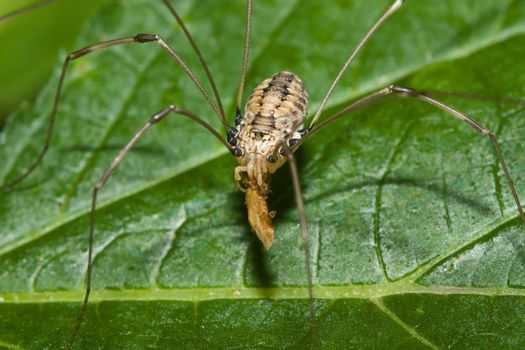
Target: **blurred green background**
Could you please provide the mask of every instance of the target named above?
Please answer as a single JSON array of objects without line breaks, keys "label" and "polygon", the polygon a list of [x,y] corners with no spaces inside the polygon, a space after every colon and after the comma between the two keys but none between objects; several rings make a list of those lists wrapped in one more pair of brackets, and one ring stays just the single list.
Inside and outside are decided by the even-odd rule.
[{"label": "blurred green background", "polygon": [[[99,7],[108,0],[56,0],[55,2],[20,16],[0,25],[0,129],[5,121],[6,117],[24,101],[31,101],[48,78],[51,71],[60,58],[58,56],[61,51],[66,52],[74,49],[74,41],[81,27],[87,18]],[[1,0],[0,5],[0,16],[38,1],[34,0]]]}]

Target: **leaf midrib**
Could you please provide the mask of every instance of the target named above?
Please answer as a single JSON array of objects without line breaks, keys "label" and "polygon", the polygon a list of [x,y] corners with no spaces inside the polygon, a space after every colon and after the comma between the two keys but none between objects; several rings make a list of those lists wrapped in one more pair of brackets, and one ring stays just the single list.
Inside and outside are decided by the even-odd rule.
[{"label": "leaf midrib", "polygon": [[[166,300],[194,302],[200,302],[214,300],[268,299],[272,300],[309,299],[308,288],[304,286],[290,287],[284,286],[270,288],[254,287],[194,287],[170,289],[131,289],[111,290],[107,289],[95,290],[90,293],[90,302],[113,301],[151,301]],[[412,294],[453,295],[508,296],[525,296],[525,289],[513,287],[475,287],[467,286],[463,287],[439,285],[426,286],[401,281],[390,283],[384,283],[369,285],[321,286],[313,286],[314,299],[332,300],[343,299],[378,299],[390,296]],[[47,303],[78,302],[83,300],[85,292],[81,291],[53,291],[55,292],[0,293],[0,300],[4,303],[20,304],[33,303]]]}]

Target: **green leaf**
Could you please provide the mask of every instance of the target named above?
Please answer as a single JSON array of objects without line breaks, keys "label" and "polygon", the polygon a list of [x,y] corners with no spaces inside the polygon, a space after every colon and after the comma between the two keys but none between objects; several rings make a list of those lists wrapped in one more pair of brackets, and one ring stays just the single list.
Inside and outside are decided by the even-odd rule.
[{"label": "green leaf", "polygon": [[[432,106],[404,98],[374,104],[331,125],[304,144],[297,153],[310,233],[317,326],[321,348],[416,349],[521,349],[525,344],[525,232],[490,142],[459,121]],[[274,176],[269,207],[276,210],[276,239],[270,252],[265,252],[248,226],[242,195],[233,184],[234,158],[205,130],[186,119],[174,117],[151,129],[124,161],[100,193],[94,248],[93,293],[75,348],[140,349],[151,348],[305,348],[312,342],[303,252],[288,168],[284,167]],[[118,151],[153,113],[172,103],[196,112],[219,129],[220,123],[186,76],[156,44],[132,44],[93,53],[74,62],[68,72],[53,142],[43,165],[16,189],[0,197],[0,345],[10,349],[60,348],[72,329],[83,297],[91,188]],[[325,116],[359,97],[393,82],[423,90],[454,91],[497,97],[490,99],[442,98],[495,132],[519,193],[525,194],[524,103],[502,103],[525,95],[525,3],[518,1],[408,1],[376,34],[337,88]],[[253,40],[247,86],[252,88],[264,78],[280,70],[292,70],[306,82],[313,113],[349,53],[391,1],[256,1],[254,5]],[[231,121],[241,65],[245,4],[232,1],[173,1],[209,62]],[[204,74],[180,30],[160,1],[120,0],[99,11],[86,26],[77,41],[79,48],[99,41],[141,33],[156,33],[165,37],[204,81]],[[0,180],[13,178],[27,167],[42,145],[61,63],[57,62],[53,77],[32,106],[23,106],[7,125],[0,138]]]},{"label": "green leaf", "polygon": [[[104,0],[77,0],[73,1],[61,0],[55,0],[52,5],[42,7],[18,17],[0,25],[0,42],[2,46],[2,63],[0,67],[0,127],[2,126],[8,114],[13,111],[23,98],[33,98],[47,81],[58,56],[59,48],[66,47],[71,50],[75,39],[79,34],[80,29],[85,21]],[[0,16],[9,13],[29,4],[34,4],[37,0],[2,0],[0,4]]]}]

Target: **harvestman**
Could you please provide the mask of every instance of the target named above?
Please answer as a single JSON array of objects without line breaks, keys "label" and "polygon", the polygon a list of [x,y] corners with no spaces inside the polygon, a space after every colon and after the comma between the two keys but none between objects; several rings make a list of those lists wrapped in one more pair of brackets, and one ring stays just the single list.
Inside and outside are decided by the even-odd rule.
[{"label": "harvestman", "polygon": [[[290,167],[294,194],[298,212],[305,259],[314,344],[317,348],[317,341],[309,250],[309,239],[303,201],[296,163],[293,153],[305,141],[328,124],[372,102],[392,95],[415,98],[432,105],[464,122],[479,134],[489,138],[507,180],[522,221],[525,225],[525,217],[515,188],[494,133],[469,117],[425,93],[404,87],[392,85],[367,95],[332,115],[317,123],[335,88],[355,58],[381,24],[402,6],[404,0],[395,0],[366,34],[349,57],[330,86],[319,107],[305,128],[303,123],[307,114],[308,96],[300,77],[290,72],[279,72],[266,79],[257,86],[248,98],[243,116],[240,108],[242,100],[249,54],[252,10],[252,0],[247,0],[247,12],[243,60],[236,106],[235,127],[228,126],[223,106],[214,80],[200,51],[188,30],[169,0],[162,0],[182,29],[198,57],[213,91],[213,99],[206,91],[201,82],[174,49],[160,36],[153,34],[142,34],[101,42],[70,53],[64,61],[55,96],[47,134],[43,148],[29,168],[16,178],[0,187],[0,191],[6,191],[25,179],[42,161],[49,147],[53,134],[57,110],[66,73],[70,62],[92,52],[113,46],[131,43],[156,43],[174,59],[189,77],[218,117],[226,131],[226,139],[200,116],[175,105],[170,105],[151,116],[144,126],[125,145],[104,172],[93,188],[90,217],[89,245],[86,278],[86,291],[76,325],[64,348],[70,349],[80,329],[86,310],[91,289],[92,257],[97,196],[115,169],[151,126],[156,124],[172,113],[187,117],[203,126],[229,150],[239,163],[234,172],[234,178],[237,185],[246,195],[249,222],[265,248],[270,250],[274,235],[274,229],[271,221],[276,213],[268,211],[266,200],[272,174],[287,161]],[[0,23],[26,12],[55,1],[43,0],[37,3],[0,17]]]}]

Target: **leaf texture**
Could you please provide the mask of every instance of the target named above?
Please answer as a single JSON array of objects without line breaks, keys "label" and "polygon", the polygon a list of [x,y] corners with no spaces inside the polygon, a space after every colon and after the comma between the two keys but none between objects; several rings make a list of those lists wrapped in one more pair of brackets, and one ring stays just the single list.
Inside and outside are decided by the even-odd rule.
[{"label": "leaf texture", "polygon": [[[521,349],[525,344],[525,232],[490,142],[459,121],[433,107],[405,98],[375,104],[332,124],[303,145],[297,153],[311,239],[316,314],[321,348],[412,349]],[[277,211],[275,244],[267,254],[248,227],[242,195],[233,185],[234,158],[206,131],[191,121],[174,116],[150,130],[125,160],[100,193],[96,227],[92,301],[75,347],[80,349],[211,348],[258,348],[301,349],[312,343],[303,253],[289,172],[285,166],[274,176],[269,206]],[[155,43],[116,47],[88,55],[71,64],[58,114],[57,131],[43,165],[18,188],[0,197],[0,345],[10,349],[48,349],[61,347],[77,315],[84,288],[91,188],[121,147],[152,114],[171,103],[196,112],[220,130],[220,123],[188,78]],[[471,93],[492,98],[442,97],[444,101],[495,131],[519,193],[525,196],[525,109],[518,99],[525,97],[525,7],[521,1],[474,1],[434,0],[407,3],[377,33],[341,82],[330,101],[326,116],[361,96],[392,83],[424,90]],[[247,84],[248,89],[278,70],[292,70],[304,80],[310,96],[310,113],[314,112],[348,54],[389,4],[387,0],[368,1],[255,1],[251,56]],[[173,1],[194,36],[212,70],[232,124],[242,56],[245,3],[229,1]],[[137,33],[156,33],[167,39],[204,82],[206,78],[184,36],[160,1],[122,0],[109,4],[91,18],[77,41],[77,47]],[[28,166],[42,145],[61,63],[57,62],[54,74],[33,105],[21,107],[0,135],[0,179],[7,181]]]}]

